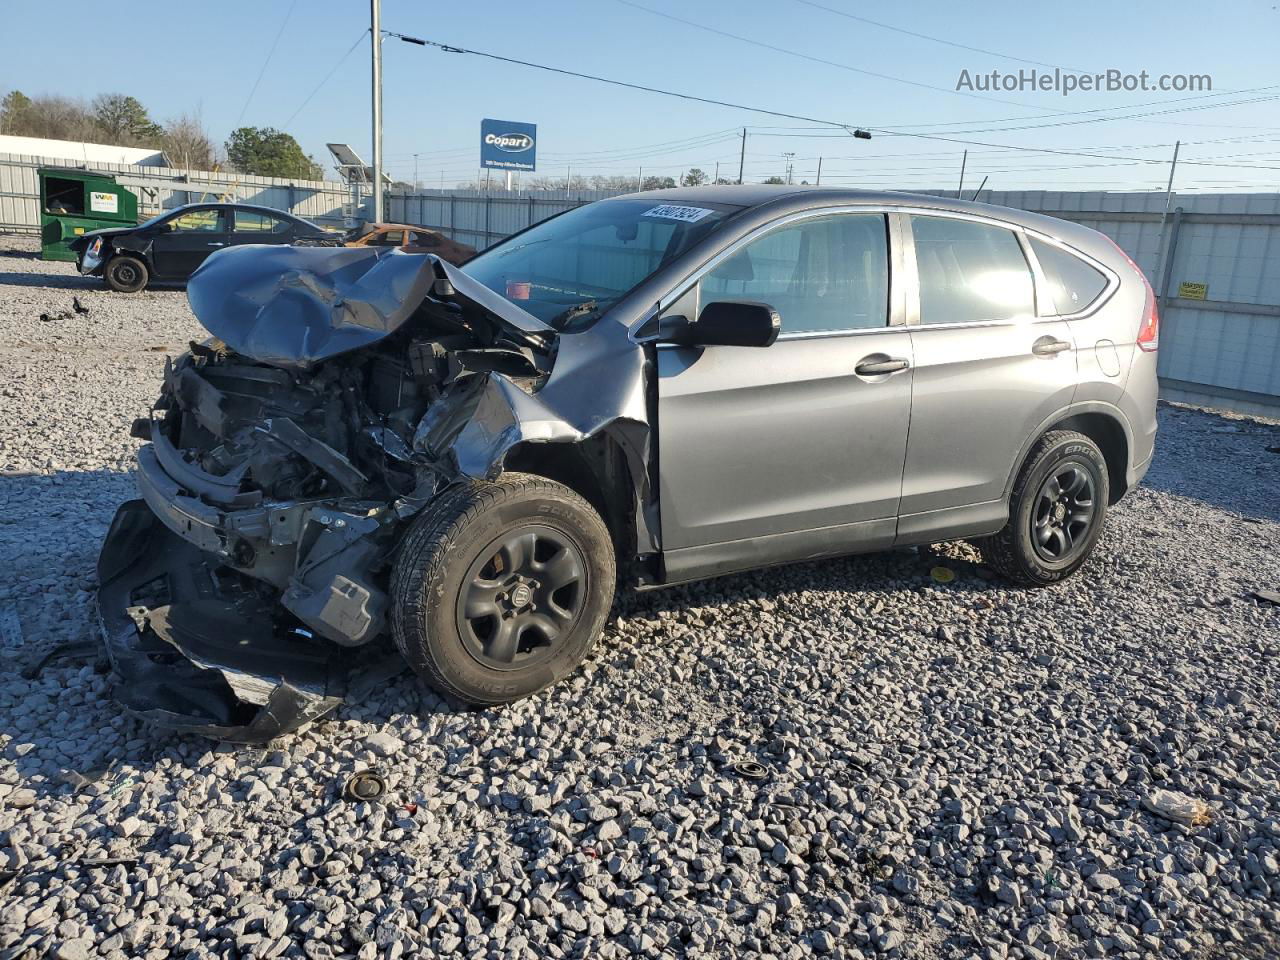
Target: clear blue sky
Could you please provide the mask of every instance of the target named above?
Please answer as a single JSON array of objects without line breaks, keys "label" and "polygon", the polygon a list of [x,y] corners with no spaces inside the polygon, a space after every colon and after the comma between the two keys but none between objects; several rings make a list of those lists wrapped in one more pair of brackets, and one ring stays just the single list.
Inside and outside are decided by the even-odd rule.
[{"label": "clear blue sky", "polygon": [[[383,28],[599,75],[823,119],[987,143],[971,145],[966,182],[973,189],[985,175],[990,189],[1163,189],[1168,165],[1134,163],[1132,158],[1168,158],[1174,141],[1183,140],[1182,160],[1216,165],[1180,164],[1177,185],[1182,190],[1280,189],[1280,13],[1274,0],[1251,0],[1207,6],[1200,2],[1032,4],[1017,0],[987,3],[820,0],[822,6],[1006,56],[961,49],[854,20],[798,0],[634,0],[654,10],[840,65],[818,63],[673,21],[616,0],[462,3],[384,0]],[[196,107],[219,144],[237,124],[285,127],[327,168],[326,141],[350,142],[369,159],[369,71],[368,4],[359,0],[296,0],[225,0],[213,5],[133,0],[126,8],[85,0],[6,0],[0,13],[0,88],[86,97],[117,91],[135,95],[161,120]],[[880,133],[870,142],[816,129],[827,136],[792,136],[796,121],[662,97],[386,40],[385,49],[385,150],[391,174],[411,180],[417,152],[419,175],[429,186],[475,178],[481,117],[537,122],[540,173],[677,173],[691,166],[736,177],[739,149],[734,129],[748,126],[746,179],[784,173],[786,152],[794,152],[795,178],[812,180],[823,155],[823,182],[880,187],[955,187],[964,144]],[[1033,91],[953,94],[959,74],[1033,69],[1012,57],[1075,68],[1211,75],[1215,94],[1271,86],[1270,90],[1192,100],[1177,92],[1058,93]],[[1107,122],[1076,121],[1162,110],[1238,101],[1256,102]],[[999,150],[989,144],[1081,151],[1098,157]],[[936,90],[858,73],[848,66],[942,89]],[[335,63],[332,78],[290,119]],[[288,13],[288,23],[269,63],[268,51]],[[265,61],[266,70],[246,110],[245,102]]]}]

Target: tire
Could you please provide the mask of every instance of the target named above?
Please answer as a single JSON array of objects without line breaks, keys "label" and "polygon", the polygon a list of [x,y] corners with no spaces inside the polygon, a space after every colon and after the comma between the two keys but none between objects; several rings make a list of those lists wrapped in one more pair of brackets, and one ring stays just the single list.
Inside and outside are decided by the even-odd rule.
[{"label": "tire", "polygon": [[1011,493],[1008,523],[999,533],[975,542],[989,564],[1013,582],[1029,586],[1048,586],[1072,575],[1088,560],[1100,536],[1107,507],[1109,476],[1104,456],[1093,441],[1079,432],[1060,430],[1047,433],[1032,447],[1021,467]]},{"label": "tire", "polygon": [[109,260],[103,273],[105,282],[110,289],[123,293],[134,293],[144,289],[149,279],[149,272],[146,265],[140,258],[124,255],[115,255]]},{"label": "tire", "polygon": [[610,532],[594,509],[570,488],[535,475],[509,473],[490,483],[467,482],[446,490],[415,519],[398,551],[391,578],[391,624],[394,641],[411,666],[430,687],[466,703],[484,705],[506,703],[531,695],[571,673],[591,650],[610,610],[615,585],[616,563]]}]

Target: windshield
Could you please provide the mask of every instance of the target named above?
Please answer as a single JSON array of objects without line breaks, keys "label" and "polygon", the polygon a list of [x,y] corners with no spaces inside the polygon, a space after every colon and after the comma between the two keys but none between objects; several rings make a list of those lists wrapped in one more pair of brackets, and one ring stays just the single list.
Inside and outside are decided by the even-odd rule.
[{"label": "windshield", "polygon": [[465,272],[482,284],[558,330],[570,333],[588,328],[611,305],[669,261],[712,232],[741,207],[725,204],[682,205],[642,199],[617,199],[587,204],[537,225],[466,263]]}]

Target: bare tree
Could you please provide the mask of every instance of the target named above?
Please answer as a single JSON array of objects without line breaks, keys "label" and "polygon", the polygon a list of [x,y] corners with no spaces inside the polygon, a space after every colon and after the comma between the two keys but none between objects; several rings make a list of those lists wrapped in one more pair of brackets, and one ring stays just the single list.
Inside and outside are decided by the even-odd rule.
[{"label": "bare tree", "polygon": [[182,114],[165,124],[160,140],[160,145],[172,166],[192,170],[209,170],[214,164],[214,144],[203,125],[199,111]]}]

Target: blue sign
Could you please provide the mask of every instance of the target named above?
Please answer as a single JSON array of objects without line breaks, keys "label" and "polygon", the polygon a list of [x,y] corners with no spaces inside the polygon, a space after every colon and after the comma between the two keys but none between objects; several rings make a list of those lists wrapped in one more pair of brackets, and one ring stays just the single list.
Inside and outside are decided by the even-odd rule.
[{"label": "blue sign", "polygon": [[536,124],[483,119],[481,130],[481,167],[518,171],[534,171],[536,155]]}]

